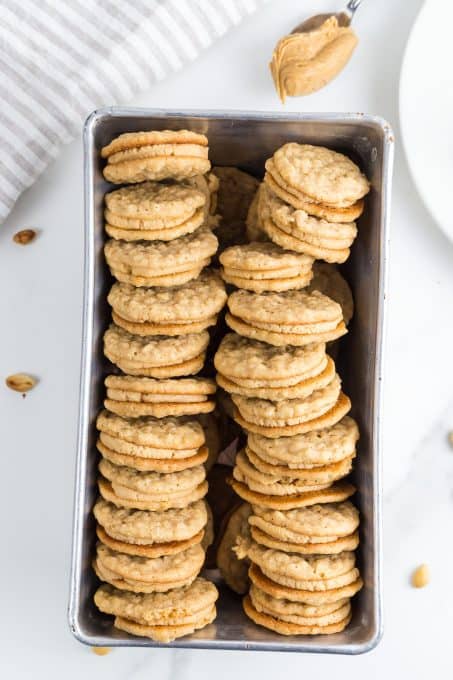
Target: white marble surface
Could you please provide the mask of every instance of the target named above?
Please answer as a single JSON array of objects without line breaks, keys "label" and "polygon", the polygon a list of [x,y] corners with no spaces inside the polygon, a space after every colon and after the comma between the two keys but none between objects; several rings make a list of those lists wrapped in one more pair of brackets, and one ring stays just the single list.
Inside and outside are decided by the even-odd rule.
[{"label": "white marble surface", "polygon": [[[110,680],[150,678],[181,680],[259,676],[267,680],[285,673],[352,679],[364,677],[426,678],[431,671],[439,679],[451,677],[450,633],[453,623],[453,597],[451,593],[453,456],[445,435],[453,425],[453,312],[453,248],[437,229],[418,198],[398,142],[398,79],[405,41],[421,2],[417,0],[369,0],[358,13],[356,27],[362,41],[347,71],[324,91],[303,100],[289,101],[288,110],[361,111],[383,115],[394,127],[397,143],[392,224],[384,452],[385,464],[385,635],[377,650],[357,658],[222,652],[155,650],[117,650],[100,659],[69,636],[66,613],[79,369],[82,287],[82,154],[80,138],[65,149],[59,159],[20,201],[0,233],[0,316],[2,320],[0,376],[23,370],[41,378],[40,386],[24,399],[0,386],[0,428],[3,478],[0,507],[2,529],[0,645],[0,676],[4,678],[106,678]],[[275,0],[188,68],[130,103],[143,106],[279,110],[265,67],[275,40],[306,14],[331,9],[335,2]],[[408,586],[411,568],[425,560],[430,566],[433,580],[423,592]],[[23,249],[11,242],[12,233],[29,225],[42,231],[36,243]]]}]

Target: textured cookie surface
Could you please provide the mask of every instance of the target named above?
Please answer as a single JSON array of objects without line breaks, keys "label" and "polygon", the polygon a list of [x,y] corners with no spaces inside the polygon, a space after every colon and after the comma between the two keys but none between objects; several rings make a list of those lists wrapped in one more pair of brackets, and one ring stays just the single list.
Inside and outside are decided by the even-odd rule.
[{"label": "textured cookie surface", "polygon": [[250,175],[234,167],[222,167],[216,166],[213,171],[220,181],[218,195],[218,209],[223,219],[226,223],[236,220],[240,220],[245,221],[250,203],[259,183],[257,179]]},{"label": "textured cookie surface", "polygon": [[234,470],[234,478],[231,482],[232,487],[241,498],[255,506],[257,505],[274,509],[288,510],[293,508],[306,507],[314,504],[323,503],[339,502],[345,500],[354,494],[356,487],[342,481],[334,483],[326,488],[290,495],[279,496],[266,493],[261,493],[253,490],[244,483],[244,477],[236,467]]},{"label": "textured cookie surface", "polygon": [[205,478],[205,470],[202,465],[189,469],[178,472],[172,473],[161,474],[157,472],[141,472],[129,467],[116,465],[103,458],[99,464],[99,470],[103,476],[112,482],[113,486],[117,484],[128,489],[135,490],[144,494],[154,495],[185,492],[189,491],[197,487]]},{"label": "textured cookie surface", "polygon": [[258,294],[241,290],[233,293],[228,300],[228,305],[232,314],[248,321],[260,321],[266,323],[293,325],[314,324],[327,321],[341,320],[342,312],[340,305],[317,291],[310,293],[303,291],[290,291],[283,293],[268,293]]},{"label": "textured cookie surface", "polygon": [[199,229],[193,233],[170,241],[147,241],[129,242],[113,240],[108,241],[105,247],[105,253],[108,264],[115,267],[123,267],[130,271],[145,275],[161,275],[165,273],[175,273],[193,268],[195,263],[209,258],[216,252],[218,245],[217,237],[209,230]]},{"label": "textured cookie surface", "polygon": [[218,596],[217,590],[212,583],[201,578],[197,578],[191,585],[168,593],[143,594],[139,593],[135,594],[118,590],[108,585],[102,585],[95,594],[95,603],[101,611],[126,618],[140,623],[162,625],[170,623],[175,625],[182,624],[191,616],[215,603]]},{"label": "textured cookie surface", "polygon": [[332,466],[308,471],[306,475],[294,474],[290,476],[265,472],[254,465],[251,459],[245,450],[237,454],[235,467],[233,471],[234,478],[239,481],[245,481],[251,490],[263,494],[286,497],[328,488],[332,483],[348,474],[351,468],[351,461],[348,459]]},{"label": "textured cookie surface", "polygon": [[123,359],[136,363],[137,365],[158,366],[177,364],[197,356],[206,349],[209,341],[209,334],[205,331],[200,333],[169,337],[163,336],[136,336],[112,324],[104,336],[104,350],[108,358]]},{"label": "textured cookie surface", "polygon": [[238,394],[233,394],[232,399],[242,416],[250,422],[269,426],[281,424],[281,420],[290,425],[308,420],[323,414],[335,405],[340,393],[341,383],[337,374],[326,387],[315,391],[304,399],[288,399],[275,402],[269,400],[245,397]]},{"label": "textured cookie surface", "polygon": [[193,489],[186,491],[164,493],[145,493],[123,486],[116,482],[109,480],[101,475],[98,479],[98,486],[101,496],[106,500],[113,503],[119,507],[159,512],[174,508],[184,508],[197,501],[203,499],[207,492],[208,486],[206,480]]},{"label": "textured cookie surface", "polygon": [[189,538],[181,541],[171,541],[167,542],[144,545],[129,542],[113,538],[107,534],[103,527],[97,525],[96,530],[96,534],[99,541],[111,549],[121,553],[152,558],[175,554],[183,551],[194,545],[201,544],[205,550],[204,539],[206,532],[206,528]]},{"label": "textured cookie surface", "polygon": [[330,263],[343,263],[348,259],[350,252],[348,245],[340,245],[341,242],[335,243],[331,242],[315,243],[302,233],[296,232],[293,228],[283,229],[269,218],[262,219],[263,229],[271,240],[283,248],[291,249],[300,253],[308,254],[314,258],[323,260]]},{"label": "textured cookie surface", "polygon": [[295,468],[291,468],[285,465],[271,464],[263,459],[250,448],[246,446],[245,451],[248,461],[259,471],[268,475],[275,476],[278,480],[283,482],[290,479],[303,480],[308,484],[322,484],[342,478],[350,472],[352,465],[354,454],[337,462],[322,466]]},{"label": "textured cookie surface", "polygon": [[332,634],[340,632],[350,623],[351,615],[347,614],[344,619],[336,623],[321,625],[311,624],[313,625],[303,625],[284,621],[257,610],[253,604],[249,596],[246,596],[243,601],[243,607],[247,616],[253,620],[256,624],[274,631],[282,635],[286,635],[290,636],[297,635],[320,635]]},{"label": "textured cookie surface", "polygon": [[206,271],[201,274],[199,278],[184,285],[171,288],[162,288],[138,289],[126,284],[114,284],[108,296],[108,301],[116,312],[125,319],[136,322],[170,323],[174,322],[193,321],[209,317],[220,311],[226,300],[224,285],[220,277],[213,272]]},{"label": "textured cookie surface", "polygon": [[191,547],[181,553],[154,558],[123,554],[115,551],[102,544],[98,544],[96,556],[97,564],[104,570],[113,575],[113,579],[117,578],[127,582],[137,581],[148,585],[158,584],[162,586],[190,578],[194,578],[202,566],[204,559],[204,551],[200,544]]},{"label": "textured cookie surface", "polygon": [[114,626],[118,629],[126,632],[132,635],[146,637],[162,643],[167,643],[190,634],[207,626],[215,620],[217,614],[215,604],[213,606],[201,611],[193,622],[179,625],[144,625],[119,616],[115,617]]},{"label": "textured cookie surface", "polygon": [[354,203],[345,207],[333,206],[329,204],[315,202],[306,195],[287,185],[277,172],[272,158],[266,161],[266,170],[264,178],[264,184],[270,188],[275,194],[285,202],[297,209],[302,210],[321,219],[325,219],[330,222],[345,223],[351,222],[357,219],[362,213],[364,209],[364,199],[360,199]]},{"label": "textured cookie surface", "polygon": [[331,537],[346,536],[354,532],[359,524],[359,514],[352,502],[347,501],[337,504],[316,504],[308,507],[283,511],[263,508],[258,506],[254,507],[250,523],[260,527],[260,519],[276,528],[289,529],[293,533],[308,537],[312,536],[319,537]]},{"label": "textured cookie surface", "polygon": [[258,565],[264,573],[270,572],[274,574],[281,574],[296,581],[316,581],[334,578],[350,572],[355,567],[355,554],[351,552],[345,552],[338,555],[316,556],[302,556],[269,549],[252,542],[248,550],[248,555],[252,562]]},{"label": "textured cookie surface", "polygon": [[123,376],[109,375],[105,380],[106,387],[117,390],[121,390],[146,394],[167,395],[204,395],[213,394],[216,390],[216,386],[214,381],[207,378],[184,378],[178,379],[158,380],[150,378],[138,378],[131,376]]},{"label": "textured cookie surface", "polygon": [[334,405],[328,410],[307,420],[298,418],[296,422],[291,423],[283,421],[265,421],[268,423],[263,425],[253,421],[248,420],[236,409],[233,416],[237,423],[248,432],[255,432],[269,438],[291,437],[296,435],[327,428],[332,426],[341,420],[349,411],[351,407],[351,403],[349,398],[344,393],[340,392],[338,399]]},{"label": "textured cookie surface", "polygon": [[355,579],[346,585],[335,587],[321,591],[312,591],[294,587],[286,586],[273,580],[264,574],[256,564],[252,564],[249,573],[249,577],[253,584],[272,597],[284,600],[288,600],[293,603],[302,603],[314,606],[323,606],[330,603],[336,603],[346,598],[350,598],[360,590],[363,586],[363,582],[358,574]]},{"label": "textured cookie surface", "polygon": [[148,181],[137,185],[124,187],[106,194],[105,203],[108,210],[117,215],[138,220],[152,220],[165,224],[166,219],[176,219],[181,222],[188,218],[199,208],[204,206],[207,197],[195,187],[185,184],[164,184]]},{"label": "textured cookie surface", "polygon": [[332,222],[312,216],[305,211],[300,209],[296,209],[284,201],[278,196],[266,185],[264,185],[260,202],[260,215],[262,219],[271,217],[274,222],[284,230],[289,229],[288,233],[292,233],[292,231],[309,236],[318,237],[334,241],[347,239],[350,244],[357,235],[357,228],[354,222]]},{"label": "textured cookie surface", "polygon": [[205,441],[203,429],[196,418],[181,418],[169,417],[164,419],[144,418],[123,418],[102,410],[97,419],[97,429],[133,444],[151,447],[158,449],[198,449]]},{"label": "textured cookie surface", "polygon": [[[215,315],[201,319],[197,321],[158,323],[144,321],[142,322],[131,321],[122,317],[112,309],[112,320],[116,325],[134,335],[143,336],[178,336],[199,333],[211,326],[216,324],[217,316]],[[165,376],[156,376],[160,378]]]},{"label": "textured cookie surface", "polygon": [[352,293],[348,283],[336,267],[330,264],[322,262],[316,262],[313,269],[313,277],[308,287],[308,291],[312,291],[317,290],[337,302],[342,308],[344,322],[347,326],[353,315],[354,305]]},{"label": "textured cookie surface", "polygon": [[322,363],[325,353],[325,347],[323,343],[314,344],[303,347],[275,347],[259,341],[254,341],[234,333],[230,333],[224,337],[215,356],[214,361],[217,370],[228,377],[258,381],[277,380],[283,380],[296,376],[298,381],[303,377],[310,377],[313,373]]},{"label": "textured cookie surface", "polygon": [[104,168],[103,173],[106,180],[115,184],[130,183],[138,183],[148,180],[159,181],[168,179],[181,180],[209,172],[211,165],[207,158],[196,156],[169,155],[159,156],[153,154],[142,158],[113,163],[109,162]]},{"label": "textured cookie surface", "polygon": [[354,451],[355,444],[359,436],[357,425],[353,419],[347,416],[332,427],[298,435],[290,438],[284,437],[271,439],[255,433],[248,433],[248,446],[253,450],[273,461],[281,462],[287,465],[319,465],[331,463],[343,459]]},{"label": "textured cookie surface", "polygon": [[349,601],[343,603],[339,606],[332,604],[325,606],[331,608],[331,611],[324,612],[312,607],[315,610],[312,615],[299,613],[294,608],[302,606],[297,603],[287,603],[291,606],[286,611],[278,607],[274,608],[273,603],[278,600],[274,598],[267,600],[262,597],[266,595],[262,590],[258,596],[256,588],[253,585],[249,593],[251,602],[257,611],[277,619],[282,622],[304,626],[324,627],[342,621],[350,614],[351,608]]},{"label": "textured cookie surface", "polygon": [[280,175],[288,185],[295,188],[305,194],[314,201],[341,206],[352,204],[367,194],[369,190],[369,183],[356,164],[344,155],[321,146],[306,145],[294,143],[287,143],[278,149],[273,156],[273,160]]},{"label": "textured cookie surface", "polygon": [[226,267],[242,270],[248,270],[252,271],[259,270],[277,270],[294,267],[302,271],[310,268],[313,261],[310,257],[281,249],[281,248],[273,243],[253,243],[231,247],[224,251],[219,258],[221,263]]},{"label": "textured cookie surface", "polygon": [[202,413],[211,413],[215,408],[215,401],[206,399],[205,397],[198,399],[190,399],[186,397],[180,400],[176,399],[170,399],[157,401],[154,399],[146,399],[138,400],[125,398],[128,394],[121,393],[120,399],[114,398],[108,393],[104,403],[105,408],[122,416],[139,417],[143,416],[164,417],[173,416],[196,415]]},{"label": "textured cookie surface", "polygon": [[204,146],[208,146],[208,141],[206,136],[202,134],[187,130],[161,130],[157,131],[152,131],[132,132],[124,133],[115,138],[107,145],[102,148],[101,153],[102,158],[106,158],[115,153],[131,148],[155,144],[184,144],[189,143],[198,144]]},{"label": "textured cookie surface", "polygon": [[335,371],[335,366],[332,359],[328,357],[325,364],[320,367],[318,374],[309,378],[301,378],[301,380],[291,385],[280,385],[276,386],[267,384],[259,386],[241,385],[227,378],[219,373],[216,378],[219,385],[230,394],[238,394],[248,397],[274,401],[288,400],[306,398],[316,390],[324,388],[334,379]]},{"label": "textured cookie surface", "polygon": [[97,521],[111,537],[133,543],[142,544],[165,543],[173,541],[185,540],[199,533],[205,527],[207,520],[206,504],[202,500],[181,509],[172,509],[161,512],[154,512],[120,508],[99,498],[94,507],[93,512]]},{"label": "textured cookie surface", "polygon": [[238,540],[247,540],[249,533],[248,519],[251,513],[251,506],[247,503],[243,503],[231,513],[228,522],[217,551],[217,564],[226,583],[237,593],[242,594],[247,591],[248,583],[248,569],[249,565],[247,561],[238,559],[237,553],[233,550]]},{"label": "textured cookie surface", "polygon": [[281,615],[295,615],[307,617],[313,616],[323,616],[337,611],[349,602],[349,598],[344,598],[335,602],[316,605],[312,605],[301,602],[294,602],[289,600],[276,598],[270,595],[256,585],[252,584],[250,590],[251,599],[258,610],[260,609],[259,605],[264,608],[273,613],[277,618]]}]

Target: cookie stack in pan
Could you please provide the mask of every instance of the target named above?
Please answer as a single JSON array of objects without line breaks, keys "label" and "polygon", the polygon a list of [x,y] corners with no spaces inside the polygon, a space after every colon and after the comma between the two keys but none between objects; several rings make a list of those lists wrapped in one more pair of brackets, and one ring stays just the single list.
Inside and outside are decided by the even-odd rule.
[{"label": "cookie stack in pan", "polygon": [[321,147],[291,143],[283,146],[266,163],[266,176],[249,211],[248,231],[256,234],[261,241],[228,249],[220,255],[223,279],[237,288],[228,298],[227,323],[234,332],[224,338],[215,356],[218,385],[230,394],[234,407],[234,417],[247,435],[246,447],[237,454],[231,485],[247,504],[242,511],[249,524],[245,532],[243,524],[235,552],[250,563],[248,573],[251,585],[243,603],[245,612],[255,623],[285,635],[332,633],[342,631],[351,619],[350,599],[362,586],[353,551],[358,547],[359,512],[349,500],[356,488],[344,479],[352,469],[359,433],[356,423],[348,414],[352,403],[343,392],[329,346],[346,333],[353,306],[349,286],[331,264],[345,262],[358,229],[353,221],[363,211],[363,198],[369,189],[368,182],[350,158]]},{"label": "cookie stack in pan", "polygon": [[204,367],[210,329],[227,298],[221,277],[207,266],[217,251],[218,241],[213,232],[217,179],[209,173],[208,142],[204,135],[184,130],[124,133],[102,149],[101,155],[108,160],[103,173],[108,182],[126,185],[105,195],[105,229],[110,238],[105,245],[105,258],[115,280],[107,297],[112,310],[112,322],[104,337],[104,355],[118,368],[105,378],[105,408],[96,420],[99,433],[97,447],[102,456],[99,466],[99,497],[94,508],[98,541],[93,567],[104,584],[96,591],[95,602],[100,610],[115,617],[114,626],[128,632],[166,642],[203,627],[215,619],[217,592],[215,586],[199,576],[210,537],[209,510],[204,499],[207,491],[206,466],[209,457],[208,438],[212,440],[210,415],[214,408],[215,381],[197,375]]}]

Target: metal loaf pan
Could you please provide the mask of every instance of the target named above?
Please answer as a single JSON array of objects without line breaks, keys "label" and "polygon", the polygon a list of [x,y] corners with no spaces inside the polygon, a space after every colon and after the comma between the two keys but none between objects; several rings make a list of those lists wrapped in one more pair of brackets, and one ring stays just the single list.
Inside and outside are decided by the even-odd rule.
[{"label": "metal loaf pan", "polygon": [[234,165],[261,177],[265,161],[282,144],[291,141],[319,144],[345,152],[355,159],[371,181],[372,187],[364,214],[359,220],[359,233],[344,271],[353,289],[356,308],[350,331],[342,343],[340,370],[346,391],[353,403],[352,415],[358,420],[361,434],[353,479],[358,488],[355,500],[361,510],[361,543],[358,556],[365,587],[354,599],[352,622],[343,633],[327,636],[283,637],[256,626],[243,615],[240,599],[225,587],[220,586],[221,594],[216,622],[191,636],[172,642],[172,647],[306,652],[359,653],[372,649],[380,639],[382,628],[381,521],[381,443],[383,338],[389,207],[393,145],[393,136],[389,125],[381,118],[359,114],[293,114],[222,111],[172,111],[149,109],[110,108],[94,112],[87,120],[84,132],[85,162],[85,252],[84,313],[72,563],[70,588],[69,621],[72,632],[81,641],[90,645],[123,646],[159,646],[149,639],[133,637],[112,628],[111,619],[99,613],[92,602],[97,583],[91,564],[95,541],[94,523],[91,512],[96,495],[96,470],[97,462],[95,420],[103,399],[103,378],[109,368],[102,354],[102,336],[111,315],[106,298],[111,281],[103,259],[103,195],[111,186],[103,180],[99,150],[114,137],[126,131],[187,128],[208,134],[212,165]]}]

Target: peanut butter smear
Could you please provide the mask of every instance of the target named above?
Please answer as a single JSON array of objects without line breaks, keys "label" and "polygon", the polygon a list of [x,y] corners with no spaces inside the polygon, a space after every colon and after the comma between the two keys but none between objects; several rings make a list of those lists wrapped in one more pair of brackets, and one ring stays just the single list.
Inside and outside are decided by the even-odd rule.
[{"label": "peanut butter smear", "polygon": [[320,27],[309,32],[293,33],[282,38],[277,44],[274,50],[270,67],[275,86],[282,103],[284,103],[286,96],[302,96],[310,94],[320,89],[330,82],[342,70],[349,60],[358,42],[357,36],[350,27],[340,27],[336,17],[332,15]]}]

